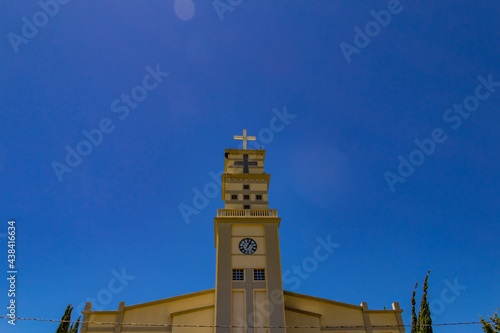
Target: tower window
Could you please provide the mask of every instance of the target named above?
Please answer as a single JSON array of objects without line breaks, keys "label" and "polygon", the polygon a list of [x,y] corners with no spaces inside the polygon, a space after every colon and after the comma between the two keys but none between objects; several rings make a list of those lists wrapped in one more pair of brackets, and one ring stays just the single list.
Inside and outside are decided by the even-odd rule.
[{"label": "tower window", "polygon": [[239,197],[235,194],[231,195],[231,197],[232,200],[237,200],[238,198]]},{"label": "tower window", "polygon": [[250,200],[250,196],[248,195],[244,195],[244,200]]},{"label": "tower window", "polygon": [[250,188],[250,186],[248,185],[243,185],[243,189],[245,190],[249,190]]},{"label": "tower window", "polygon": [[265,280],[265,270],[263,269],[254,269],[254,280],[261,280],[259,281]]},{"label": "tower window", "polygon": [[244,209],[250,209],[250,205],[244,205]]},{"label": "tower window", "polygon": [[244,280],[244,270],[242,269],[233,269],[232,281],[233,280]]},{"label": "tower window", "polygon": [[262,200],[262,195],[256,195],[256,200]]}]

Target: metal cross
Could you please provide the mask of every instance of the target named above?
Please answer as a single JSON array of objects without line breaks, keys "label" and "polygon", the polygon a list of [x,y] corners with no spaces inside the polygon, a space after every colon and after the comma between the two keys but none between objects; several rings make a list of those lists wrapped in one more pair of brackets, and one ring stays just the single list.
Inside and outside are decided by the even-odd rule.
[{"label": "metal cross", "polygon": [[257,162],[249,162],[248,159],[248,154],[243,154],[243,161],[236,161],[235,160],[234,165],[243,166],[243,172],[244,174],[248,174],[249,172],[249,165],[252,166],[256,166],[258,165]]},{"label": "metal cross", "polygon": [[237,140],[243,140],[243,149],[247,149],[247,140],[256,140],[256,137],[254,136],[247,136],[247,131],[245,128],[243,131],[243,136],[236,136],[235,134],[234,139]]}]

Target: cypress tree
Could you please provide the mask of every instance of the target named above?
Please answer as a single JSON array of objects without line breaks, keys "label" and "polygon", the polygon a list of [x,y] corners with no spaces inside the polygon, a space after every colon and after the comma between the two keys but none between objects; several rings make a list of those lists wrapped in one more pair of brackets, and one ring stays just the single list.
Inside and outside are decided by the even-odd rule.
[{"label": "cypress tree", "polygon": [[57,333],[78,333],[78,330],[80,322],[80,316],[77,321],[77,322],[73,324],[70,326],[71,315],[73,308],[70,303],[66,309],[64,315],[63,315],[59,326],[56,332]]},{"label": "cypress tree", "polygon": [[70,325],[68,321],[70,321],[71,317],[72,308],[70,303],[70,305],[68,305],[63,316],[62,317],[60,324],[56,332],[57,333],[67,333]]},{"label": "cypress tree", "polygon": [[80,322],[80,316],[77,321],[77,322],[70,326],[68,333],[78,333],[78,330]]},{"label": "cypress tree", "polygon": [[499,318],[497,312],[495,312],[494,317],[490,316],[489,317],[492,322],[493,323],[487,323],[485,319],[481,318],[481,322],[483,325],[482,329],[483,329],[484,332],[489,333],[496,333],[500,332],[500,316]]},{"label": "cypress tree", "polygon": [[412,322],[411,333],[418,333],[418,326],[417,322],[418,320],[415,309],[415,292],[418,285],[418,282],[417,282],[414,289],[411,300],[412,310]]},{"label": "cypress tree", "polygon": [[433,333],[432,325],[432,321],[431,317],[430,310],[427,298],[428,286],[428,278],[430,273],[430,269],[424,281],[422,298],[420,308],[418,319],[418,329],[417,333]]}]

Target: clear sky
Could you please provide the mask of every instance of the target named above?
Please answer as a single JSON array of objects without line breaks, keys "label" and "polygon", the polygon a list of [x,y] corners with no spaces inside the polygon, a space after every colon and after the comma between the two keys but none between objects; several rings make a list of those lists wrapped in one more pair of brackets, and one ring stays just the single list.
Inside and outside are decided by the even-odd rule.
[{"label": "clear sky", "polygon": [[[1,251],[0,316],[7,312],[7,221],[16,218],[16,308],[18,317],[60,319],[67,304],[79,306],[92,298],[94,309],[117,310],[119,301],[132,305],[215,287],[214,215],[223,205],[217,183],[224,164],[224,149],[239,147],[232,137],[246,128],[266,151],[266,172],[271,174],[269,203],[281,216],[280,236],[284,289],[357,305],[365,301],[371,309],[389,308],[394,300],[401,303],[405,325],[410,323],[410,298],[415,282],[420,281],[416,302],[420,302],[421,286],[429,268],[429,299],[435,323],[476,321],[500,308],[499,276],[500,156],[500,3],[493,1],[339,1],[243,1],[99,0],[0,1],[1,59],[0,102],[0,231]],[[1,332],[55,332],[56,323],[17,322],[16,327],[0,321]],[[320,241],[338,244],[324,261],[311,260]],[[481,332],[480,326],[436,328],[435,332]]]}]

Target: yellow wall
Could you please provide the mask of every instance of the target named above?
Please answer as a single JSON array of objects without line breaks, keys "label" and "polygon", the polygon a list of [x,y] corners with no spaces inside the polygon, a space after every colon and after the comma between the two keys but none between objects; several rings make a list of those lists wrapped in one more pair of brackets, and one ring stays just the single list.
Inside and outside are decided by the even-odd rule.
[{"label": "yellow wall", "polygon": [[[368,316],[372,326],[383,325],[398,325],[397,316],[401,314],[401,310],[369,310],[362,307],[284,291],[286,326],[365,326],[364,314]],[[203,325],[214,326],[214,289],[205,291],[137,305],[125,307],[123,313],[123,322]],[[262,312],[268,311],[269,307],[265,291],[255,291],[254,296],[254,307],[253,312],[256,326],[269,325],[269,321],[262,322],[261,318],[269,318],[265,316],[261,316]],[[245,294],[243,290],[234,290],[232,296],[232,302],[237,306],[232,309],[232,325],[242,325],[245,311],[244,306]],[[87,312],[82,312],[88,315],[87,321],[115,322],[120,311],[111,311]],[[214,333],[213,328],[188,328],[174,327],[171,332],[178,333],[186,332],[203,333]],[[130,326],[121,331],[125,332],[168,332],[168,328],[162,328],[140,327],[136,326],[133,331]],[[91,331],[97,333],[111,332],[109,325],[102,325],[90,324]],[[320,329],[296,329],[287,329],[287,333],[305,333],[320,332]],[[373,329],[373,333],[401,333],[400,329]],[[365,329],[339,329],[331,332],[366,333]],[[254,333],[266,333],[265,329],[257,329]],[[244,330],[233,329],[233,333],[244,333]],[[80,333],[88,333],[85,329]]]},{"label": "yellow wall", "polygon": [[[231,233],[231,259],[233,268],[259,268],[257,267],[266,268],[266,260],[265,256],[266,252],[265,241],[265,236],[264,225],[233,225]],[[244,255],[239,249],[239,243],[242,239],[250,237],[256,241],[257,245],[257,251],[252,255]]]},{"label": "yellow wall", "polygon": [[[246,321],[245,318],[246,309],[245,306],[245,290],[233,290],[232,295],[232,316],[231,325],[236,326],[245,326]],[[245,328],[234,328],[231,333],[244,333],[246,332]]]},{"label": "yellow wall", "polygon": [[[83,319],[87,321],[110,322],[117,322],[120,315],[123,315],[123,323],[173,324],[188,324],[214,326],[214,313],[215,291],[212,289],[204,291],[157,301],[125,307],[123,312],[117,311],[83,311],[82,313],[88,317]],[[122,329],[123,332],[158,332],[170,332],[170,327],[128,326]],[[109,332],[113,325],[103,325],[89,324],[87,330],[82,326],[81,333],[85,333],[88,331],[99,333]],[[194,332],[194,329],[184,328],[177,328],[173,327],[173,332]],[[213,328],[197,328],[196,332],[204,333],[213,332]]]},{"label": "yellow wall", "polygon": [[[214,326],[214,313],[213,308],[209,309],[205,309],[197,311],[189,312],[173,316],[173,325],[191,325]],[[213,333],[213,327],[173,327],[172,333]]]},{"label": "yellow wall", "polygon": [[[267,298],[265,290],[261,291],[254,291],[254,303],[253,316],[254,326],[269,326],[269,317],[268,313],[269,309]],[[256,333],[264,333],[268,332],[268,329],[264,328],[257,328],[253,331]]]},{"label": "yellow wall", "polygon": [[[314,316],[293,311],[285,309],[285,313],[286,323],[287,326],[320,326],[320,319],[318,316]],[[289,328],[286,333],[319,333],[321,329],[317,328],[311,329],[312,328]]]},{"label": "yellow wall", "polygon": [[[104,310],[103,312],[99,312],[90,317],[89,321],[100,322],[106,322],[111,323],[116,322],[116,316],[117,316],[114,312],[110,314],[107,314]],[[107,328],[108,330],[110,326],[115,327],[110,325],[105,324],[101,325],[97,324],[91,324],[88,326],[94,329],[102,329],[102,332],[106,331]]]},{"label": "yellow wall", "polygon": [[[398,325],[398,315],[400,316],[401,310],[369,310],[363,307],[304,295],[297,294],[285,291],[285,313],[287,326],[312,326],[311,323],[317,321],[315,325],[326,326],[359,326],[363,327],[367,325],[375,326],[380,325]],[[373,329],[373,333],[398,333],[405,332],[404,328],[386,328],[382,329]],[[334,332],[342,332],[357,333],[366,332],[366,329],[346,329],[340,328]],[[292,330],[287,330],[287,332],[303,333],[310,332],[307,330],[296,329]]]}]

